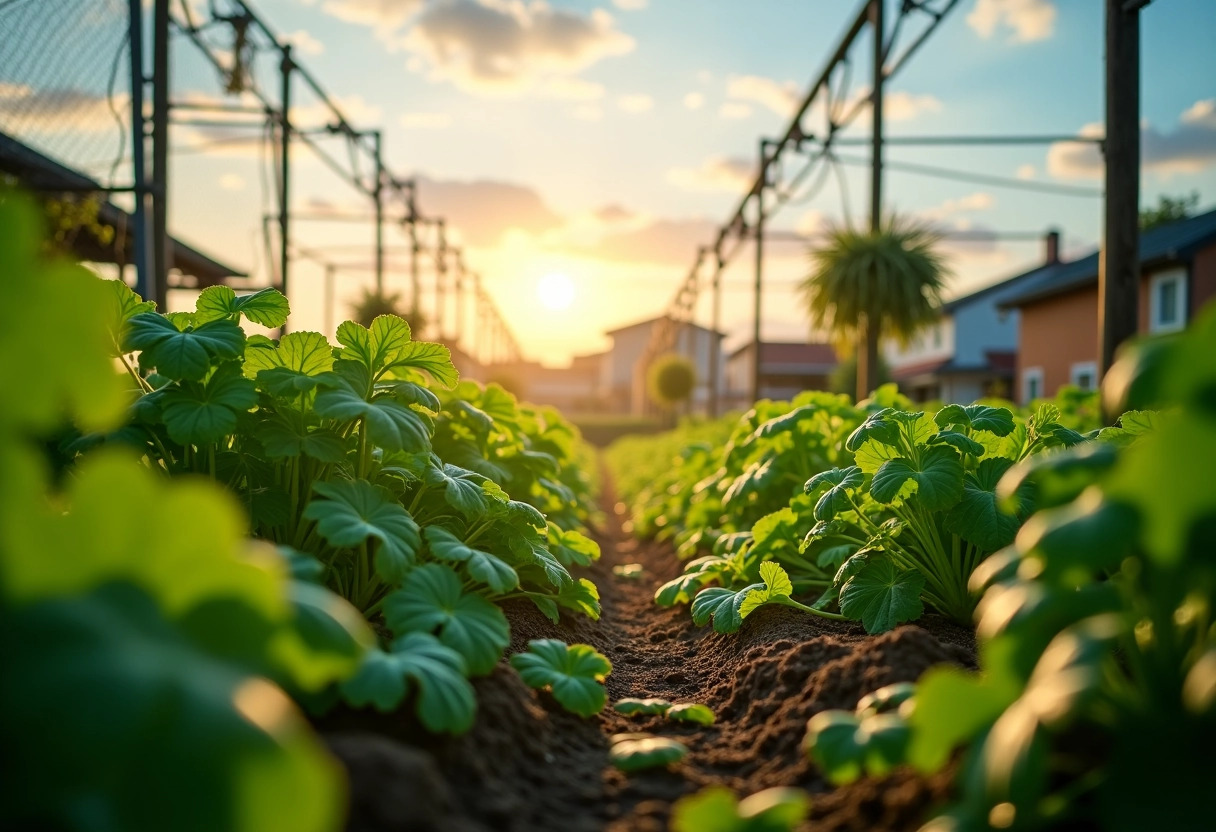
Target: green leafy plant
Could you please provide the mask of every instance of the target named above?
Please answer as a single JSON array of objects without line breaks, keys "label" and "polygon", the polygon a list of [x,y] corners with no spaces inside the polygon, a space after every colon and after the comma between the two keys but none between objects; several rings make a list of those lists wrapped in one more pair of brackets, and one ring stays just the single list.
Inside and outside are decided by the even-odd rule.
[{"label": "green leafy plant", "polygon": [[528,652],[515,654],[511,659],[511,664],[519,673],[522,680],[530,687],[548,689],[563,708],[580,716],[588,717],[599,713],[606,704],[607,696],[602,682],[613,669],[609,660],[589,645],[583,644],[570,645],[555,639],[530,640]]},{"label": "green leafy plant", "polygon": [[614,705],[614,710],[627,716],[644,715],[663,715],[672,707],[672,703],[667,700],[659,698],[648,698],[644,699],[626,698],[617,701]]},{"label": "green leafy plant", "polygon": [[616,768],[628,773],[655,768],[666,767],[684,758],[688,752],[687,747],[678,741],[642,733],[613,735],[609,755],[610,760]]},{"label": "green leafy plant", "polygon": [[[115,430],[131,397],[109,357],[114,338],[106,317],[117,308],[136,316],[148,309],[143,303],[114,303],[117,294],[82,268],[42,259],[35,208],[10,192],[0,194],[0,273],[5,280],[6,300],[0,310],[0,384],[19,392],[0,411],[0,650],[6,658],[0,689],[0,759],[0,827],[90,830],[258,830],[282,825],[319,832],[341,827],[341,775],[283,689],[316,691],[353,673],[372,635],[359,615],[337,596],[294,576],[290,559],[270,546],[251,542],[238,504],[211,482],[168,481],[148,470],[128,447],[107,448],[80,454],[67,477],[48,451],[69,422],[88,432]],[[210,348],[188,339],[159,360],[193,370],[190,356]],[[46,321],[56,320],[55,338],[47,338]]]},{"label": "green leafy plant", "polygon": [[[593,516],[593,488],[576,464],[583,454],[576,431],[555,412],[522,405],[500,388],[461,383],[445,346],[413,340],[406,321],[382,314],[365,326],[348,321],[337,327],[335,348],[320,333],[294,332],[275,340],[243,333],[242,320],[273,328],[284,325],[289,311],[286,299],[271,289],[240,297],[224,286],[203,291],[193,312],[159,316],[121,283],[110,282],[109,344],[139,391],[126,425],[116,432],[77,436],[63,446],[71,455],[103,443],[135,447],[150,464],[170,474],[204,474],[223,484],[243,502],[257,535],[316,561],[316,580],[349,601],[386,635],[377,649],[363,656],[359,675],[337,691],[350,703],[387,709],[411,703],[426,727],[455,732],[472,725],[474,704],[465,677],[490,673],[509,641],[509,626],[495,602],[526,597],[556,623],[562,609],[598,617],[598,593],[590,580],[572,578],[568,568],[598,559],[599,547],[582,533]],[[311,706],[322,708],[327,697],[312,697]]]},{"label": "green leafy plant", "polygon": [[678,801],[673,808],[672,827],[673,832],[792,832],[807,819],[810,808],[810,798],[799,789],[780,787],[767,789],[740,800],[727,787],[713,786]]},{"label": "green leafy plant", "polygon": [[842,785],[854,781],[864,772],[880,777],[905,760],[911,732],[901,711],[911,709],[911,705],[901,709],[904,702],[911,702],[916,688],[906,682],[882,688],[860,699],[854,712],[835,710],[824,711],[814,716],[809,722],[804,746],[807,752],[832,783]]},{"label": "green leafy plant", "polygon": [[667,718],[675,721],[692,723],[704,726],[709,726],[714,724],[716,718],[713,710],[704,704],[692,703],[678,703],[670,706],[666,711]]},{"label": "green leafy plant", "polygon": [[960,777],[961,797],[935,829],[973,829],[995,817],[1009,828],[1202,829],[1211,823],[1203,785],[1210,775],[1206,751],[1216,734],[1216,649],[1210,611],[1216,607],[1216,571],[1211,556],[1216,501],[1207,483],[1211,460],[1216,459],[1216,415],[1209,393],[1216,378],[1207,357],[1216,346],[1216,317],[1210,312],[1194,322],[1189,332],[1152,350],[1136,349],[1111,369],[1105,394],[1115,405],[1166,407],[1155,420],[1133,410],[1108,435],[1112,444],[1034,460],[1008,473],[998,492],[1006,499],[1022,487],[1036,491],[1041,509],[1025,525],[1013,544],[989,560],[972,578],[984,597],[977,611],[982,672],[933,670],[920,683],[910,724],[914,732],[909,758],[924,770],[940,765],[958,744],[969,745]]}]

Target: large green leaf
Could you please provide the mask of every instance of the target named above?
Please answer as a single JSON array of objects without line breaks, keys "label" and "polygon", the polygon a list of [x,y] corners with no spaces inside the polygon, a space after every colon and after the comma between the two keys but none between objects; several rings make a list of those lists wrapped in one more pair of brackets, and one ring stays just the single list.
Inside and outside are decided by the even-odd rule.
[{"label": "large green leaf", "polygon": [[412,689],[417,691],[415,710],[422,723],[432,732],[463,733],[472,726],[476,707],[476,692],[465,676],[465,661],[460,653],[444,645],[428,633],[412,632],[394,641],[387,653],[376,648],[369,650],[357,673],[341,685],[341,690],[347,701],[356,706],[373,705],[382,712],[394,711]]},{"label": "large green leaf", "polygon": [[342,805],[339,775],[286,695],[277,687],[198,650],[168,625],[149,596],[128,584],[111,584],[83,596],[43,601],[0,616],[0,651],[5,657],[5,683],[0,686],[0,726],[6,758],[21,763],[8,769],[0,785],[0,826],[24,828],[31,819],[36,827],[90,830],[181,830],[185,832],[287,828],[324,832],[340,825]]},{"label": "large green leaf", "polygon": [[810,755],[820,769],[833,784],[842,785],[852,782],[860,777],[863,771],[865,755],[865,748],[859,736],[861,721],[856,715],[844,711],[832,710],[818,713],[809,721],[805,743]]},{"label": "large green leaf", "polygon": [[575,530],[564,530],[553,523],[547,523],[547,533],[550,551],[563,566],[588,566],[600,558],[600,547],[595,541]]},{"label": "large green leaf", "polygon": [[424,472],[423,481],[430,488],[443,489],[445,501],[467,518],[472,519],[483,516],[487,509],[487,499],[481,484],[487,479],[481,475],[454,465],[444,463],[435,457]]},{"label": "large green leaf", "polygon": [[870,490],[871,495],[881,503],[891,503],[899,496],[904,484],[910,481],[916,484],[915,498],[923,507],[932,511],[945,509],[957,502],[962,495],[964,470],[958,454],[952,447],[937,445],[928,448],[921,453],[919,463],[901,457],[887,461],[874,475]]},{"label": "large green leaf", "polygon": [[258,425],[254,434],[262,444],[267,459],[291,458],[303,455],[331,465],[345,460],[348,443],[334,431],[327,429],[308,429],[297,414],[280,412]]},{"label": "large green leaf", "polygon": [[238,362],[225,362],[204,382],[184,381],[163,389],[162,406],[162,418],[170,437],[179,444],[202,444],[218,442],[236,430],[239,413],[246,412],[257,404],[257,391],[253,382],[243,376]]},{"label": "large green leaf", "polygon": [[451,562],[464,563],[471,577],[475,580],[487,585],[497,593],[505,593],[519,586],[519,577],[513,568],[497,556],[469,546],[453,533],[442,527],[434,525],[425,528],[425,535],[432,555],[438,559]]},{"label": "large green leaf", "polygon": [[901,570],[890,557],[871,557],[865,566],[842,587],[839,600],[841,612],[849,618],[861,621],[868,633],[880,633],[892,629],[899,623],[917,618],[924,612],[920,596],[925,580],[924,575],[916,570]]},{"label": "large green leaf", "polygon": [[1012,460],[997,457],[981,461],[976,470],[965,474],[962,499],[947,513],[945,520],[946,528],[986,552],[991,552],[1008,544],[1013,541],[1021,522],[1017,515],[1007,513],[999,506],[996,491],[998,482],[1013,464]]},{"label": "large green leaf", "polygon": [[784,569],[775,562],[765,562],[760,565],[760,576],[764,584],[763,588],[750,590],[739,607],[739,619],[745,619],[754,609],[765,604],[781,598],[788,599],[794,590],[793,585]]},{"label": "large green leaf", "polygon": [[351,321],[342,322],[336,330],[336,338],[342,346],[341,358],[360,362],[374,378],[394,362],[410,344],[411,332],[407,322],[395,315],[383,315],[374,319],[369,329]]},{"label": "large green leaf", "polygon": [[319,417],[346,421],[363,418],[369,440],[387,451],[405,451],[411,453],[426,453],[430,451],[432,424],[427,416],[401,403],[390,395],[375,395],[368,399],[363,391],[357,389],[345,375],[334,372],[321,377],[326,388],[317,394],[314,409]]},{"label": "large green leaf", "polygon": [[314,492],[324,499],[313,499],[306,508],[303,517],[316,521],[318,531],[331,545],[342,548],[353,548],[369,540],[377,541],[374,563],[377,575],[390,584],[399,582],[413,563],[421,544],[418,525],[406,509],[396,502],[388,491],[363,480],[349,481],[323,481],[314,484]]},{"label": "large green leaf", "polygon": [[953,425],[975,430],[985,431],[1003,437],[1014,431],[1015,424],[1012,412],[1007,409],[978,404],[965,405],[948,404],[935,414],[934,420],[939,427],[944,428]]},{"label": "large green leaf", "polygon": [[721,587],[711,587],[701,590],[694,599],[691,608],[691,612],[694,623],[698,626],[703,626],[712,618],[715,631],[721,633],[737,632],[742,623],[741,607],[752,591],[765,589],[763,583],[755,583],[738,590]]},{"label": "large green leaf", "polygon": [[483,675],[491,671],[510,641],[510,628],[504,615],[498,607],[479,595],[463,592],[460,576],[448,566],[439,564],[426,564],[411,571],[400,589],[387,596],[383,605],[386,622],[395,635],[402,636],[414,632],[437,633],[440,641],[463,655],[471,675]]},{"label": "large green leaf", "polygon": [[952,446],[962,454],[967,454],[978,457],[987,453],[984,445],[960,432],[952,430],[942,430],[930,437],[927,443],[931,445],[942,444]]},{"label": "large green leaf", "polygon": [[270,328],[282,327],[286,323],[290,310],[288,299],[276,289],[268,287],[247,295],[237,296],[232,288],[224,285],[216,285],[204,289],[197,298],[194,319],[200,325],[214,320],[231,319],[242,316],[253,323]]},{"label": "large green leaf", "polygon": [[116,357],[124,353],[122,346],[129,319],[144,312],[154,312],[156,308],[155,302],[142,300],[126,283],[118,279],[101,281],[107,291],[106,300],[106,310],[108,314],[107,324],[110,335],[111,354]]},{"label": "large green leaf", "polygon": [[375,644],[375,636],[360,612],[347,601],[326,588],[310,582],[296,580],[289,583],[289,596],[293,612],[292,620],[277,637],[272,647],[278,660],[292,668],[295,682],[306,690],[315,690],[329,683],[345,679],[357,668],[366,651]]},{"label": "large green leaf", "polygon": [[581,578],[576,581],[572,581],[560,587],[556,595],[555,599],[559,605],[595,620],[599,619],[601,612],[600,597],[597,588],[593,582],[585,578]]},{"label": "large green leaf", "polygon": [[515,654],[509,661],[529,687],[550,689],[554,697],[565,709],[581,716],[588,717],[600,712],[608,699],[602,682],[612,669],[610,661],[588,644],[569,645],[556,639],[540,639],[529,641],[528,652]]},{"label": "large green leaf", "polygon": [[812,497],[825,486],[829,486],[815,505],[814,517],[818,521],[827,521],[844,511],[848,511],[853,507],[849,492],[862,484],[865,475],[857,465],[842,469],[838,468],[820,473],[808,480],[804,486],[804,493]]},{"label": "large green leaf", "polygon": [[404,345],[397,353],[390,366],[393,369],[408,367],[425,371],[438,383],[447,388],[455,387],[459,380],[459,373],[452,362],[449,348],[436,343],[414,341]]},{"label": "large green leaf", "polygon": [[334,362],[331,346],[323,334],[313,332],[293,332],[283,336],[276,346],[256,349],[246,348],[243,372],[249,377],[257,378],[259,383],[273,395],[289,398],[293,398],[314,388],[319,381],[318,377],[332,369]]},{"label": "large green leaf", "polygon": [[238,325],[228,320],[216,320],[180,331],[167,317],[151,312],[144,312],[129,318],[123,352],[141,351],[140,362],[143,367],[155,367],[160,374],[175,379],[200,380],[216,361],[239,358],[245,346],[245,334]]}]

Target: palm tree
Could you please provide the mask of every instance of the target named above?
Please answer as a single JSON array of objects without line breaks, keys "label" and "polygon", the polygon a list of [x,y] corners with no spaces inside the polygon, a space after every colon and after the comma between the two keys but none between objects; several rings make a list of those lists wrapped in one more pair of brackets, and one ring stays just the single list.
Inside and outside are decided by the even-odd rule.
[{"label": "palm tree", "polygon": [[812,270],[799,286],[815,329],[830,332],[839,345],[855,349],[858,360],[857,399],[865,397],[875,384],[881,336],[894,337],[906,344],[919,330],[936,321],[944,281],[950,273],[935,246],[940,237],[926,226],[903,217],[888,216],[876,231],[859,231],[846,227],[831,230],[823,247],[811,252]]}]

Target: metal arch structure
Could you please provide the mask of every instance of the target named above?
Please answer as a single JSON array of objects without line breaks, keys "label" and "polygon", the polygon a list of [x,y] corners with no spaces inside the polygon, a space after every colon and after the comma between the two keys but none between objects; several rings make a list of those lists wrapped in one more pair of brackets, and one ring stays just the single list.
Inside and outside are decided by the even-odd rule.
[{"label": "metal arch structure", "polygon": [[[491,330],[484,355],[487,362],[520,360],[519,345],[502,315],[477,276],[466,270],[461,249],[448,243],[449,226],[443,218],[429,217],[419,210],[417,180],[396,175],[386,163],[381,129],[358,129],[313,73],[294,56],[292,46],[243,0],[210,0],[205,4],[179,0],[154,0],[152,5],[153,63],[150,79],[132,70],[139,96],[145,81],[152,83],[150,130],[154,171],[148,186],[151,238],[166,215],[168,129],[171,123],[233,130],[254,127],[274,136],[276,214],[262,219],[269,261],[272,222],[277,225],[278,251],[272,274],[282,292],[288,292],[293,255],[316,262],[325,269],[328,287],[337,272],[365,268],[352,264],[339,264],[318,249],[296,246],[291,236],[293,219],[371,221],[375,231],[372,266],[378,291],[383,289],[386,260],[385,225],[395,224],[403,228],[407,241],[411,312],[418,313],[421,305],[421,256],[429,253],[434,263],[437,336],[446,336],[444,303],[449,275],[453,276],[457,309],[454,335],[458,342],[464,334],[463,293],[472,286],[478,315]],[[371,216],[309,215],[291,211],[290,197],[292,144],[304,144],[335,175],[372,203]],[[254,97],[256,105],[169,100],[169,35],[172,30],[188,39],[226,83],[227,92],[246,92]],[[322,108],[324,123],[317,127],[292,124],[293,89],[302,84]],[[271,91],[260,85],[254,71],[259,55],[277,61],[278,90]],[[154,281],[165,280],[153,245],[148,256]],[[131,0],[132,29],[143,29],[139,16],[141,0]],[[423,242],[421,229],[428,226],[437,230],[433,246]],[[231,50],[216,45],[213,32],[231,38]],[[341,139],[344,153],[329,152],[327,140]],[[131,55],[143,63],[143,45],[134,41]],[[144,118],[135,118],[140,136],[144,133]]]},{"label": "metal arch structure", "polygon": [[[701,289],[703,264],[709,252],[713,270],[710,287],[720,289],[721,273],[748,238],[756,242],[752,385],[753,399],[757,398],[760,376],[760,326],[763,273],[764,222],[784,204],[816,165],[829,160],[837,132],[851,123],[869,105],[875,113],[873,191],[878,197],[871,213],[880,211],[881,196],[882,96],[884,83],[897,73],[958,4],[959,0],[902,0],[889,32],[884,20],[884,0],[863,0],[823,70],[816,77],[780,139],[760,139],[757,176],[710,246],[699,248],[695,263],[655,328],[638,366],[641,376],[657,356],[674,348],[680,328],[689,322]],[[870,95],[849,102],[853,46],[867,26],[874,31],[874,69]],[[780,180],[783,153],[803,153],[809,144],[813,148],[807,164],[782,188]],[[807,123],[813,107],[821,101],[825,123],[818,134]],[[720,380],[719,361],[713,361],[710,401],[716,406]],[[903,37],[912,20],[921,20],[921,30],[907,38]],[[719,301],[715,297],[712,330],[717,331]],[[776,197],[769,205],[764,198],[771,193]],[[635,395],[635,409],[645,406]]]}]

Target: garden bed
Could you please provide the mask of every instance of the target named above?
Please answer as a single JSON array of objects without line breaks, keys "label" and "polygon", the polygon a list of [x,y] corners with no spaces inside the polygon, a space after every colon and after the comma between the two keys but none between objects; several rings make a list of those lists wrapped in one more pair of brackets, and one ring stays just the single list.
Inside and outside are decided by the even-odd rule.
[{"label": "garden bed", "polygon": [[[626,718],[610,709],[586,721],[564,711],[548,694],[529,690],[503,661],[492,674],[477,681],[479,709],[474,729],[459,739],[438,738],[423,731],[406,708],[390,714],[345,710],[329,715],[319,726],[331,748],[351,772],[353,787],[349,830],[396,830],[553,830],[665,830],[673,802],[708,785],[722,784],[743,795],[779,785],[802,787],[812,795],[811,826],[817,830],[916,830],[949,793],[949,771],[927,779],[902,769],[883,779],[866,778],[833,790],[801,750],[807,719],[825,709],[854,707],[860,696],[893,682],[914,680],[937,663],[975,664],[973,633],[932,616],[880,636],[867,636],[859,624],[827,621],[780,607],[759,609],[736,634],[722,635],[693,625],[684,609],[660,609],[651,600],[656,586],[680,573],[680,565],[668,544],[636,541],[622,531],[620,518],[610,511],[607,526],[598,536],[604,557],[589,573],[602,593],[603,615],[599,621],[563,616],[562,626],[553,625],[525,601],[507,604],[515,653],[531,639],[551,637],[590,643],[613,662],[606,686],[611,702],[627,697],[655,697],[708,704],[719,718],[713,726],[682,725],[656,717]],[[607,759],[610,735],[643,730],[684,741],[691,753],[671,769],[624,775]],[[613,566],[639,562],[646,572],[639,580],[617,577]]]}]

